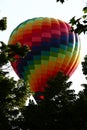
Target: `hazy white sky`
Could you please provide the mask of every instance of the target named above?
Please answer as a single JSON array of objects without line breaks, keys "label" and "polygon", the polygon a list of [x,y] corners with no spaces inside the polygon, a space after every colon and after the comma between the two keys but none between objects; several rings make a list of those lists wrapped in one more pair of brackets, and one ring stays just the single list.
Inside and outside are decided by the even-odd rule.
[{"label": "hazy white sky", "polygon": [[[2,32],[0,32],[0,42],[1,40],[4,41],[6,43],[7,43],[10,35],[13,30],[17,25],[26,20],[35,17],[52,17],[60,19],[64,21],[69,22],[69,21],[73,16],[80,17],[82,14],[82,10],[85,5],[86,7],[86,4],[87,0],[65,0],[67,1],[63,4],[59,3],[61,2],[56,3],[56,0],[0,0],[0,18],[7,16],[7,30]],[[70,79],[73,83],[72,87],[77,91],[80,89],[81,89],[80,84],[83,83],[84,83],[85,79],[83,75],[82,76],[81,65],[80,63],[77,69],[73,74]],[[80,34],[81,44],[81,60],[82,62],[83,58],[87,53],[87,35]]]}]

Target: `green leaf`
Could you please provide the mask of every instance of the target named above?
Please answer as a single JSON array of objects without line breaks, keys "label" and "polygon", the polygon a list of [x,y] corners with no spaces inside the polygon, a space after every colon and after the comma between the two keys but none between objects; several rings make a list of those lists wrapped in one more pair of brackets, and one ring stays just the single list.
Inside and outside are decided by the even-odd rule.
[{"label": "green leaf", "polygon": [[84,7],[83,10],[84,13],[87,13],[87,7]]},{"label": "green leaf", "polygon": [[87,18],[87,15],[83,15],[82,17],[83,19]]},{"label": "green leaf", "polygon": [[72,19],[71,18],[69,23],[73,25],[72,26],[76,24],[75,15]]}]

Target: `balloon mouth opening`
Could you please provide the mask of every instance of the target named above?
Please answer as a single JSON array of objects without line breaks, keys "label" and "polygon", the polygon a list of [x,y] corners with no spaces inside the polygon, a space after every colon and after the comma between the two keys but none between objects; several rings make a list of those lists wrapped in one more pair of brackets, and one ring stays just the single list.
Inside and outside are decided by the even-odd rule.
[{"label": "balloon mouth opening", "polygon": [[38,102],[44,100],[45,96],[44,98],[44,92],[43,92],[37,91],[39,92],[34,92],[36,93],[32,96],[35,98],[36,102]]}]

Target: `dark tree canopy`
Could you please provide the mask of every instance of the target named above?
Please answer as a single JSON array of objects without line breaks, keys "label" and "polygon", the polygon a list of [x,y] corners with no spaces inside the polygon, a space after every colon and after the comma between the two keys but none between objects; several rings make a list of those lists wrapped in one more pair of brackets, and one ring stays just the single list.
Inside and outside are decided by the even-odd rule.
[{"label": "dark tree canopy", "polygon": [[[17,54],[22,57],[27,54],[28,48],[25,46],[21,47],[20,44],[17,43],[15,46],[10,45],[6,45],[5,43],[1,41],[0,44],[0,129],[3,130],[11,130],[13,126],[12,123],[13,120],[15,120],[20,112],[20,108],[24,106],[27,98],[29,95],[29,86],[21,80],[17,81],[14,80],[14,78],[12,78],[7,75],[9,72],[9,70],[7,64],[9,61],[10,60],[17,60],[12,57],[15,56]],[[0,21],[0,29],[1,31],[6,29],[7,20],[6,18],[2,18]],[[8,68],[4,70],[4,64],[7,67]]]},{"label": "dark tree canopy", "polygon": [[6,17],[2,17],[4,18],[0,19],[0,29],[1,31],[6,30],[7,26],[7,18]]}]

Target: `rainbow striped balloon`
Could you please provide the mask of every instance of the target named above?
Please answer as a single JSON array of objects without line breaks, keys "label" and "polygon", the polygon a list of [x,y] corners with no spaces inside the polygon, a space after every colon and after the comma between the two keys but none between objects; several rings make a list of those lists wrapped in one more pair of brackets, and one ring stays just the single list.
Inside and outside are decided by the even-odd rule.
[{"label": "rainbow striped balloon", "polygon": [[38,17],[40,18],[35,18],[25,21],[16,27],[13,31],[9,39],[8,44],[15,44],[18,42],[19,42],[23,45],[27,45],[30,47],[31,51],[23,58],[16,59],[18,60],[14,62],[12,62],[12,65],[15,71],[19,77],[24,79],[27,82],[29,82],[31,90],[35,92],[39,91],[42,92],[44,91],[44,88],[49,78],[56,76],[59,71],[63,72],[64,74],[69,76],[70,77],[77,67],[79,63],[80,51],[80,44],[78,36],[76,33],[71,31],[71,29],[70,25],[63,21],[57,19],[44,17]]}]

